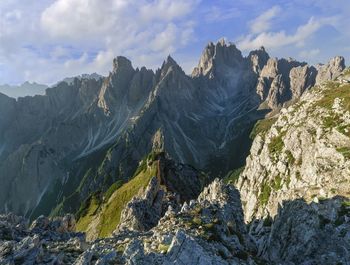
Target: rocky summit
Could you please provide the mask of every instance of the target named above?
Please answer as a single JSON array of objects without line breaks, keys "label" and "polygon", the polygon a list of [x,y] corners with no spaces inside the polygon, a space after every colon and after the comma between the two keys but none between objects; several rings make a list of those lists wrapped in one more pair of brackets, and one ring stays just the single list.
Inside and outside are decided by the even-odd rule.
[{"label": "rocky summit", "polygon": [[235,45],[222,40],[207,45],[191,75],[187,75],[172,57],[168,56],[160,68],[155,71],[143,67],[135,69],[127,58],[119,56],[113,60],[111,72],[106,78],[95,74],[66,79],[47,89],[44,95],[14,99],[0,93],[0,264],[9,265],[25,264],[191,264],[229,264],[350,265],[350,72],[341,56],[334,57],[326,64],[312,65],[289,58],[271,58],[263,47],[244,56]]}]

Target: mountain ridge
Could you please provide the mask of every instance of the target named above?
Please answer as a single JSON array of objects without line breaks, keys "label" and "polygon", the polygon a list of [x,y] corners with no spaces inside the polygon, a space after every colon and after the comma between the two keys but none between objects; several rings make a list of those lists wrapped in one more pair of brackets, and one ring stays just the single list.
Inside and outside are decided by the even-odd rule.
[{"label": "mountain ridge", "polygon": [[[104,79],[77,78],[70,84],[63,82],[47,90],[46,96],[20,98],[17,102],[7,104],[15,106],[4,109],[7,115],[0,124],[1,131],[0,138],[3,143],[1,156],[4,161],[0,166],[0,177],[7,192],[0,200],[6,206],[1,209],[29,215],[38,207],[35,212],[40,212],[40,204],[49,202],[40,198],[55,190],[68,190],[62,194],[57,194],[51,208],[72,194],[83,178],[91,168],[84,161],[94,160],[101,165],[94,165],[90,177],[84,180],[88,188],[105,190],[117,180],[129,178],[143,156],[151,152],[152,138],[160,128],[163,132],[165,150],[177,161],[189,164],[217,175],[223,175],[235,167],[241,166],[245,157],[240,157],[238,165],[231,165],[227,157],[228,153],[238,157],[237,142],[244,141],[248,143],[244,152],[248,152],[249,145],[246,131],[252,127],[256,120],[262,118],[269,110],[259,110],[259,106],[266,104],[276,111],[290,100],[291,86],[284,81],[289,79],[289,70],[300,64],[292,61],[271,59],[263,48],[252,52],[245,58],[234,45],[221,42],[209,44],[204,50],[199,63],[199,70],[204,65],[205,71],[194,70],[192,76],[187,76],[170,56],[165,60],[161,68],[155,72],[143,68],[135,70],[128,59],[119,56],[114,60],[112,72]],[[327,78],[334,78],[344,66],[344,59],[340,57],[322,69]],[[34,194],[28,197],[21,187],[20,182],[29,184]],[[223,166],[220,170],[213,166],[220,161]],[[80,200],[84,202],[88,194],[80,194]],[[298,95],[310,86],[302,86]],[[99,152],[103,158],[94,159]],[[34,177],[38,180],[33,183],[29,180]],[[15,123],[9,124],[10,119],[16,119]],[[16,198],[12,198],[10,194],[17,194]],[[38,197],[33,195],[45,193]]]}]

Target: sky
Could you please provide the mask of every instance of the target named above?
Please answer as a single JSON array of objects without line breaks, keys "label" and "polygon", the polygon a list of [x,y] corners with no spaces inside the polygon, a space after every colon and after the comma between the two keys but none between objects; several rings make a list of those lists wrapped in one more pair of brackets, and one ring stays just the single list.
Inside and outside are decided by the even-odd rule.
[{"label": "sky", "polygon": [[0,84],[19,84],[27,80],[50,85],[64,78],[86,73],[96,72],[106,76],[112,67],[112,59],[121,54],[131,60],[135,68],[143,66],[154,69],[159,68],[169,53],[188,74],[198,62],[200,55],[208,42],[215,42],[222,38],[234,43],[245,56],[251,50],[264,46],[269,54],[274,57],[289,57],[315,64],[320,62],[325,63],[332,57],[339,55],[344,56],[346,61],[350,61],[350,0],[345,0],[174,0],[0,0]]}]

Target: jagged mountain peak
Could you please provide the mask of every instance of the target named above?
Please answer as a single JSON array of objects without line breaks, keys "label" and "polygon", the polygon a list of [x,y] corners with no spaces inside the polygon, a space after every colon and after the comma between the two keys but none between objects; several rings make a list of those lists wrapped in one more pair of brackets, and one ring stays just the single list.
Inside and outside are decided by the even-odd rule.
[{"label": "jagged mountain peak", "polygon": [[117,57],[113,59],[113,72],[115,72],[119,70],[121,68],[130,69],[134,70],[132,66],[132,64],[130,60],[123,56],[117,56]]},{"label": "jagged mountain peak", "polygon": [[183,72],[182,68],[179,65],[172,57],[171,55],[168,55],[166,59],[163,63],[160,69],[161,78],[163,77],[168,73],[169,69],[173,70],[179,72],[177,71]]},{"label": "jagged mountain peak", "polygon": [[270,58],[269,54],[268,54],[263,46],[257,50],[251,51],[248,56],[248,57],[251,62],[253,69],[254,72],[258,74],[260,74],[263,68],[267,63],[267,62]]},{"label": "jagged mountain peak", "polygon": [[232,43],[227,44],[225,40],[222,39],[215,44],[211,42],[206,46],[202,54],[199,62],[197,67],[193,70],[192,75],[194,77],[202,75],[207,75],[211,73],[215,70],[215,67],[220,67],[220,65],[226,65],[230,67],[234,67],[243,61],[243,57],[241,51]]}]

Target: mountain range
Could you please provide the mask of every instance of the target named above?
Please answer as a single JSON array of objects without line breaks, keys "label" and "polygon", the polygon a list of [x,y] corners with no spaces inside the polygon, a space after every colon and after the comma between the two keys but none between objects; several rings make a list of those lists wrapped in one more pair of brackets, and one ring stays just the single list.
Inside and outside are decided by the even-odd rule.
[{"label": "mountain range", "polygon": [[4,84],[5,85],[0,85],[0,93],[4,94],[10,97],[15,98],[27,96],[43,95],[45,94],[45,90],[48,86],[41,84],[36,83],[24,82],[23,84],[16,86]]},{"label": "mountain range", "polygon": [[[81,242],[71,253],[62,255],[63,264],[116,264],[231,264],[307,264],[348,264],[350,257],[349,234],[349,147],[349,71],[342,56],[333,57],[327,64],[311,65],[291,59],[271,58],[263,47],[244,56],[235,45],[222,40],[207,45],[191,75],[187,75],[170,55],[156,72],[144,67],[135,69],[127,58],[120,56],[113,60],[112,69],[107,77],[95,75],[68,79],[46,89],[45,95],[14,99],[0,93],[0,212],[7,213],[1,217],[5,226],[12,231],[11,238],[30,238],[41,237],[50,243],[67,237]],[[70,213],[75,214],[76,230],[70,229],[71,216],[64,219],[58,217]],[[29,229],[22,218],[12,216],[9,211],[35,221]],[[53,255],[48,249],[39,256],[44,260]],[[110,248],[116,249],[110,257],[103,254]],[[84,232],[91,245],[77,231]],[[22,240],[17,249],[24,248]],[[52,220],[40,215],[51,215]],[[27,259],[34,258],[28,252]],[[53,248],[59,248],[56,242]]]}]

